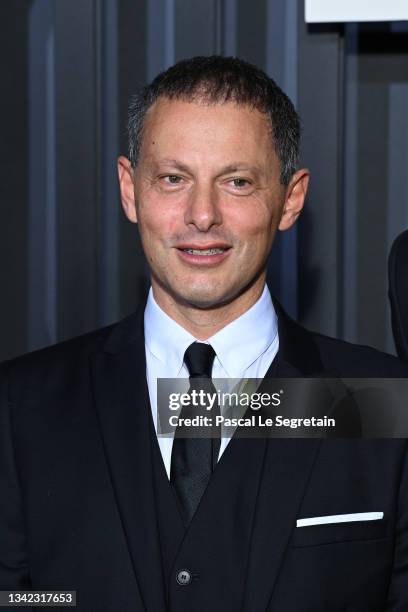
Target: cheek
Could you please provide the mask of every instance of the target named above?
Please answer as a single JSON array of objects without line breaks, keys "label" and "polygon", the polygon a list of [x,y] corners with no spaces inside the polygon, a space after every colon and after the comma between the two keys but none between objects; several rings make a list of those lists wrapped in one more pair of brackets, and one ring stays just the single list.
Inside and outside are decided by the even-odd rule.
[{"label": "cheek", "polygon": [[230,219],[230,226],[233,232],[241,242],[251,242],[254,248],[260,247],[263,242],[267,241],[273,232],[273,228],[277,225],[278,219],[263,207],[248,206],[247,208],[236,212]]},{"label": "cheek", "polygon": [[146,202],[141,205],[139,213],[139,223],[141,235],[150,240],[166,242],[176,234],[181,222],[180,215],[181,206],[174,203],[168,204],[152,200]]}]

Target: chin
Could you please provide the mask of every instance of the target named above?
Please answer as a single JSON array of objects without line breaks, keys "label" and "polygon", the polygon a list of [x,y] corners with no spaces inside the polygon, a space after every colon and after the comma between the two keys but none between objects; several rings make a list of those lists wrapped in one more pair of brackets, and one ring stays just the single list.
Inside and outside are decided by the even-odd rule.
[{"label": "chin", "polygon": [[185,286],[183,291],[177,292],[173,292],[177,300],[198,308],[205,309],[214,308],[225,304],[233,299],[236,295],[234,291],[227,292],[225,287],[223,287],[221,292],[219,287],[200,288],[195,290],[190,286],[189,290],[185,292]]}]

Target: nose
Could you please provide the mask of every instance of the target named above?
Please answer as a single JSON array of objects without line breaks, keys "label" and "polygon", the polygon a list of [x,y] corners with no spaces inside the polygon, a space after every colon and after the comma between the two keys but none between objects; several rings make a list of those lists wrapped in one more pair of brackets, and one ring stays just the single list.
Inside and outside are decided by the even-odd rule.
[{"label": "nose", "polygon": [[194,188],[190,193],[185,212],[185,221],[186,225],[194,225],[200,232],[207,232],[211,227],[222,223],[222,216],[218,200],[219,196],[214,188],[209,184],[196,184]]}]

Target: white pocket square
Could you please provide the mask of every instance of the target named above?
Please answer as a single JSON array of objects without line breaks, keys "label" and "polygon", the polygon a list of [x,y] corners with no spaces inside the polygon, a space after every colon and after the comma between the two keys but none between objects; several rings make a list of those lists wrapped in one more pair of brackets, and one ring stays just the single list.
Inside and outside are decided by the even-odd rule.
[{"label": "white pocket square", "polygon": [[315,525],[362,521],[368,521],[381,520],[384,516],[384,512],[366,512],[362,513],[358,513],[334,515],[321,516],[299,519],[296,522],[296,527],[303,527]]}]

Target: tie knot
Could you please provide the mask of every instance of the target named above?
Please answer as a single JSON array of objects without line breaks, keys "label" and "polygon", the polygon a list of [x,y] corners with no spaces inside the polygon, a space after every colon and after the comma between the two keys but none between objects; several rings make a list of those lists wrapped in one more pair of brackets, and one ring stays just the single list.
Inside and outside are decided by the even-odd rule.
[{"label": "tie knot", "polygon": [[215,356],[215,352],[211,345],[205,343],[193,342],[187,349],[184,356],[184,360],[189,372],[190,378],[211,378],[212,367]]}]

